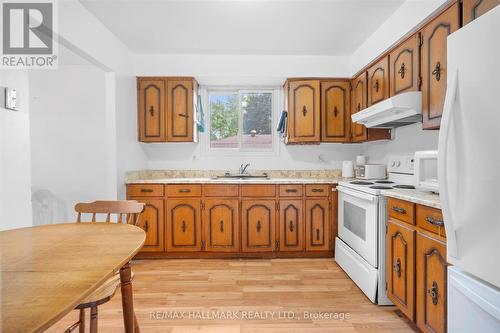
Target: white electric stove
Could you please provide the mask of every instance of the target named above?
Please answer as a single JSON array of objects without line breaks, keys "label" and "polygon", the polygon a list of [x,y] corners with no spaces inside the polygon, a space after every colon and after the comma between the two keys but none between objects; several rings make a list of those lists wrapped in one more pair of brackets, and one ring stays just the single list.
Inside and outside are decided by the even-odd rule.
[{"label": "white electric stove", "polygon": [[368,297],[372,302],[382,305],[392,304],[386,296],[385,247],[385,228],[387,217],[386,207],[387,203],[386,198],[380,194],[383,190],[396,189],[414,189],[413,164],[413,156],[391,156],[387,161],[388,179],[340,181],[337,187],[338,193],[338,219],[339,229],[335,244],[335,260]]}]

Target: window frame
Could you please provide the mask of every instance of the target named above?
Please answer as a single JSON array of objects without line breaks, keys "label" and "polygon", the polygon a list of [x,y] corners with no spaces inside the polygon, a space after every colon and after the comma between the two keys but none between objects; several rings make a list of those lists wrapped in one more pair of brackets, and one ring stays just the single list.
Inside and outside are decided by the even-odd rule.
[{"label": "window frame", "polygon": [[[202,98],[206,125],[205,132],[200,134],[200,140],[203,146],[203,155],[212,156],[277,156],[279,152],[279,139],[278,134],[275,130],[275,125],[277,121],[277,114],[280,107],[281,96],[281,91],[279,87],[261,87],[227,86],[222,87],[216,86],[208,86],[206,87],[201,87],[200,91]],[[257,149],[241,147],[241,142],[243,131],[243,121],[241,103],[241,95],[247,93],[272,93],[271,134],[272,144],[270,149]],[[238,115],[238,143],[240,147],[234,148],[217,148],[211,147],[211,141],[210,137],[211,127],[211,113],[209,99],[211,93],[228,94],[238,94],[238,104],[240,108]]]}]

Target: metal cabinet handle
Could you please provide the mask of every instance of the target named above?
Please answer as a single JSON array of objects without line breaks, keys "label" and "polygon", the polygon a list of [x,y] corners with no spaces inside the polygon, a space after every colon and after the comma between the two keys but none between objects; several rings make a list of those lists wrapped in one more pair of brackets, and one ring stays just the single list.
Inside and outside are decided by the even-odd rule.
[{"label": "metal cabinet handle", "polygon": [[179,193],[189,193],[192,191],[189,189],[179,189]]},{"label": "metal cabinet handle", "polygon": [[437,305],[438,301],[438,286],[436,281],[433,281],[432,284],[431,288],[427,290],[428,294],[431,296],[432,302],[435,305]]},{"label": "metal cabinet handle", "polygon": [[396,263],[394,265],[394,269],[398,277],[401,277],[401,262],[400,258],[397,258]]},{"label": "metal cabinet handle", "polygon": [[436,81],[440,81],[441,70],[441,66],[439,61],[438,61],[435,66],[433,72],[432,70],[432,75],[436,76],[435,77]]},{"label": "metal cabinet handle", "polygon": [[395,206],[393,206],[392,209],[394,211],[401,214],[406,214],[406,210],[402,208]]},{"label": "metal cabinet handle", "polygon": [[179,113],[178,116],[186,118],[190,117],[189,116],[188,114]]},{"label": "metal cabinet handle", "polygon": [[334,106],[333,111],[334,117],[337,117],[338,113],[338,110],[336,106]]},{"label": "metal cabinet handle", "polygon": [[362,110],[361,109],[361,106],[359,102],[358,101],[357,110],[358,111]]},{"label": "metal cabinet handle", "polygon": [[183,233],[185,233],[187,228],[186,222],[184,221],[182,221],[182,225],[181,228]]},{"label": "metal cabinet handle", "polygon": [[302,112],[304,117],[305,117],[308,111],[307,110],[306,106],[304,104],[303,107]]},{"label": "metal cabinet handle", "polygon": [[141,191],[139,192],[145,193],[149,193],[153,192],[153,189],[141,189]]},{"label": "metal cabinet handle", "polygon": [[311,190],[313,191],[312,192],[316,193],[319,192],[321,193],[325,191],[323,189],[315,188]]},{"label": "metal cabinet handle", "polygon": [[319,241],[320,239],[320,229],[316,229],[316,240]]},{"label": "metal cabinet handle", "polygon": [[403,80],[404,76],[405,78],[406,67],[404,62],[403,62],[400,67],[399,71],[398,72]]},{"label": "metal cabinet handle", "polygon": [[147,234],[149,228],[148,224],[148,220],[145,220],[144,226],[143,229]]},{"label": "metal cabinet handle", "polygon": [[224,230],[224,223],[222,219],[220,222],[220,232],[222,233]]},{"label": "metal cabinet handle", "polygon": [[292,219],[289,223],[289,228],[290,232],[293,232],[294,230],[294,225]]},{"label": "metal cabinet handle", "polygon": [[256,228],[257,232],[260,232],[261,228],[261,223],[259,219],[257,222]]},{"label": "metal cabinet handle", "polygon": [[444,226],[444,221],[440,220],[438,220],[430,216],[427,216],[425,219],[425,221],[434,226],[440,227]]},{"label": "metal cabinet handle", "polygon": [[149,110],[150,116],[154,116],[154,107],[152,106],[151,105]]},{"label": "metal cabinet handle", "polygon": [[288,193],[296,193],[297,191],[297,189],[285,189],[285,192]]},{"label": "metal cabinet handle", "polygon": [[380,81],[376,80],[374,86],[372,87],[374,87],[376,92],[380,91],[379,90],[379,82]]}]

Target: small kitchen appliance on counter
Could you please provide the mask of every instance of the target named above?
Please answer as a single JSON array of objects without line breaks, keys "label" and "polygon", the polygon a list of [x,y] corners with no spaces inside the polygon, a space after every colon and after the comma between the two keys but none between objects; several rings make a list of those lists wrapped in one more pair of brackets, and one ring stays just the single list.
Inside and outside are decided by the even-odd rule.
[{"label": "small kitchen appliance on counter", "polygon": [[438,185],[438,150],[430,150],[428,151],[419,151],[415,152],[415,169],[416,187],[420,190],[425,190],[434,192],[439,194]]},{"label": "small kitchen appliance on counter", "polygon": [[393,156],[389,158],[388,165],[389,177],[385,180],[385,165],[382,169],[378,164],[373,170],[367,164],[364,176],[372,177],[377,171],[381,179],[377,180],[365,180],[341,181],[337,187],[338,195],[338,236],[335,240],[335,260],[368,297],[372,302],[382,305],[392,304],[386,295],[385,283],[386,278],[385,258],[386,254],[385,243],[385,231],[387,198],[381,195],[381,191],[385,189],[415,189],[414,184],[413,166],[414,160],[413,154],[406,156]]},{"label": "small kitchen appliance on counter", "polygon": [[358,179],[362,179],[366,180],[373,179],[381,179],[386,178],[386,166],[382,164],[367,164],[363,165],[357,165],[355,172],[355,177]]}]

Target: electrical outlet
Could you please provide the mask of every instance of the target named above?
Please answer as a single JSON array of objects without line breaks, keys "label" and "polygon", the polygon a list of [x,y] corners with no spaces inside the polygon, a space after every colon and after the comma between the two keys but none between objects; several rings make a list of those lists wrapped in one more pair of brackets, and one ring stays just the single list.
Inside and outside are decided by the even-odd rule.
[{"label": "electrical outlet", "polygon": [[17,91],[14,89],[9,88],[5,88],[5,107],[6,109],[15,110],[17,111],[18,110]]}]

